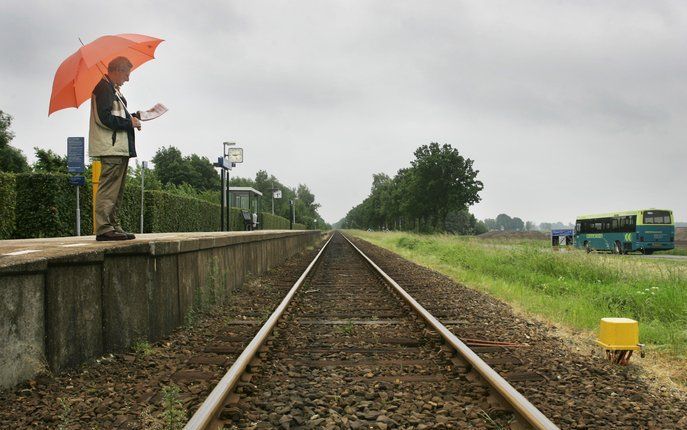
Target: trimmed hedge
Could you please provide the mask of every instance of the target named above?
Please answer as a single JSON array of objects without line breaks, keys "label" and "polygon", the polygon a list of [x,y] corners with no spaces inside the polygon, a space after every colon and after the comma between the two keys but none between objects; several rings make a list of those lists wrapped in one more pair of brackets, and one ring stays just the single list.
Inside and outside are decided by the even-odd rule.
[{"label": "trimmed hedge", "polygon": [[[75,235],[75,216],[76,192],[74,187],[69,184],[67,175],[61,174],[29,173],[16,175],[0,173],[0,239],[71,236]],[[220,220],[220,205],[197,199],[155,190],[146,190],[144,197],[144,232],[172,232],[215,231],[219,230]],[[139,186],[127,184],[118,216],[124,230],[132,232],[140,232],[140,212],[141,190]],[[89,180],[86,185],[80,189],[81,223],[81,235],[93,235],[91,185]],[[263,212],[259,214],[259,229],[271,229],[288,230],[290,225],[288,219]],[[230,211],[230,230],[235,231],[244,231],[244,226],[241,209],[232,207]],[[294,224],[294,229],[306,229],[303,224]]]},{"label": "trimmed hedge", "polygon": [[17,238],[25,238],[71,236],[75,234],[75,190],[68,182],[67,175],[32,173],[16,174],[16,188],[15,231],[13,236]]},{"label": "trimmed hedge", "polygon": [[[76,200],[74,187],[68,184],[68,175],[31,173],[15,175],[15,192],[12,193],[12,175],[3,175],[0,179],[0,197],[5,204],[0,209],[0,234],[9,234],[0,238],[14,237],[21,238],[71,236],[75,235],[75,208]],[[144,232],[155,232],[215,231],[219,229],[220,220],[219,205],[189,197],[180,196],[161,191],[147,190],[145,194]],[[122,204],[118,215],[125,231],[140,232],[140,211],[141,189],[134,185],[126,185]],[[81,187],[81,235],[92,235],[92,217],[91,184],[87,183],[86,187]],[[6,211],[17,215],[11,223],[11,216],[5,216]],[[16,205],[12,205],[12,197],[16,195]]]},{"label": "trimmed hedge", "polygon": [[272,213],[261,212],[259,215],[259,225],[260,229],[269,230],[286,230],[290,229],[290,224],[289,220],[283,217],[271,214]]},{"label": "trimmed hedge", "polygon": [[[220,224],[220,206],[203,200],[175,195],[161,191],[145,191],[144,231],[153,232],[174,232],[197,231],[217,231]],[[136,216],[137,225],[140,225],[140,188],[138,188],[138,203],[132,207],[137,207]]]},{"label": "trimmed hedge", "polygon": [[16,190],[16,180],[15,175],[0,172],[0,240],[4,239],[8,239],[12,237],[15,227]]},{"label": "trimmed hedge", "polygon": [[296,223],[293,224],[293,229],[296,230],[306,230],[307,228],[304,224]]}]

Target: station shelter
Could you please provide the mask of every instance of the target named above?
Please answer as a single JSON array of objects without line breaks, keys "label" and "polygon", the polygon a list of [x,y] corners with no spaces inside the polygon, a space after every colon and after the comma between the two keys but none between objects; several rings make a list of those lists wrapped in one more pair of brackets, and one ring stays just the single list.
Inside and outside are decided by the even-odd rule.
[{"label": "station shelter", "polygon": [[[242,209],[242,221],[247,228],[246,229],[252,230],[258,228],[258,214],[260,211],[260,201],[263,193],[251,187],[229,187],[229,206]],[[246,213],[250,214],[250,218],[247,217]]]},{"label": "station shelter", "polygon": [[562,246],[565,249],[569,249],[573,244],[573,237],[574,233],[573,229],[551,229],[551,242],[552,246],[555,251],[559,250]]}]

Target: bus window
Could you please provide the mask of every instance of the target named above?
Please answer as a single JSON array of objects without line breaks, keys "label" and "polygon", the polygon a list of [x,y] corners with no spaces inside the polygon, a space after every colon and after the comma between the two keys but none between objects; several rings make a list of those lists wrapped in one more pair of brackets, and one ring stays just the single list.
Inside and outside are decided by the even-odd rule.
[{"label": "bus window", "polygon": [[644,214],[644,224],[671,224],[671,219],[669,211],[645,211]]}]

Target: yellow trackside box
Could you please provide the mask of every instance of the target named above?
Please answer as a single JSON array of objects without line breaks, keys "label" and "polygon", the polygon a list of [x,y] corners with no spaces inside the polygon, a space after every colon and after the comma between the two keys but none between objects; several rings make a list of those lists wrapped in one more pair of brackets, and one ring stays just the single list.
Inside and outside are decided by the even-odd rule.
[{"label": "yellow trackside box", "polygon": [[600,324],[600,330],[598,344],[608,350],[640,350],[638,322],[628,318],[602,318]]}]

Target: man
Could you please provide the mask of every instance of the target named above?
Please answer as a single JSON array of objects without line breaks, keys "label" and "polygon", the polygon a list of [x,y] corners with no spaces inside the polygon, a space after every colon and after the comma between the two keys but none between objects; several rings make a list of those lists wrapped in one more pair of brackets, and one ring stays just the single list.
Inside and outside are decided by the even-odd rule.
[{"label": "man", "polygon": [[96,198],[95,216],[96,220],[96,240],[101,241],[126,240],[136,238],[133,234],[124,232],[119,222],[117,212],[122,202],[129,158],[136,157],[134,128],[141,129],[139,113],[131,115],[126,108],[127,103],[119,89],[128,79],[133,64],[125,57],[118,57],[109,62],[107,75],[94,88],[91,99],[91,113],[89,135],[89,155],[100,159],[101,171]]}]

